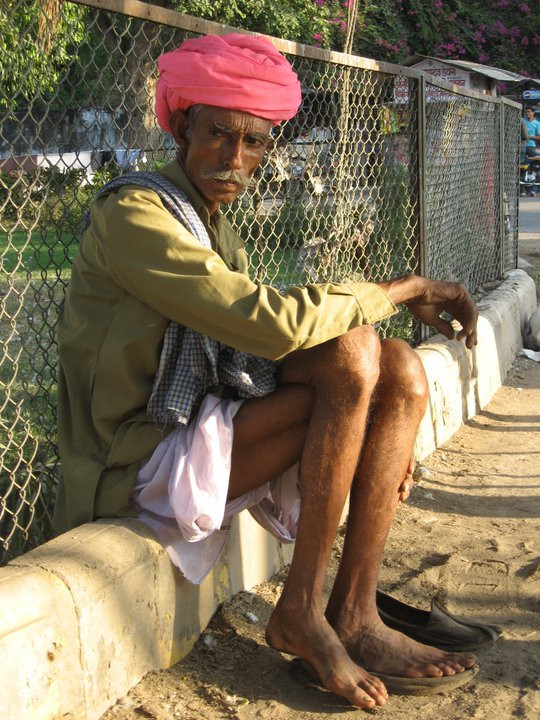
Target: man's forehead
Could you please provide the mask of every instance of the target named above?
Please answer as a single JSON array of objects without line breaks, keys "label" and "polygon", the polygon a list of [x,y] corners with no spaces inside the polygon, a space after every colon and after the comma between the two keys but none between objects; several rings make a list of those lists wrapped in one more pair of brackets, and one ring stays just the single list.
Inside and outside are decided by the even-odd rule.
[{"label": "man's forehead", "polygon": [[242,132],[261,133],[268,136],[273,125],[270,121],[241,111],[215,107],[211,106],[204,106],[196,119],[208,126],[213,126],[236,131],[241,130]]}]

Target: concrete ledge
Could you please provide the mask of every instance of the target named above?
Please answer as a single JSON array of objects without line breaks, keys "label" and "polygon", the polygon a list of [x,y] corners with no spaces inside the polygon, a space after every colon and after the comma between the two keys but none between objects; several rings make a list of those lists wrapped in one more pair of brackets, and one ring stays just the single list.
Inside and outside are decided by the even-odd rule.
[{"label": "concrete ledge", "polygon": [[448,340],[441,335],[437,335],[417,348],[427,374],[430,390],[428,409],[420,425],[414,450],[418,460],[424,458],[452,437],[464,421],[486,406],[501,385],[511,364],[522,346],[522,332],[526,321],[536,309],[536,287],[531,277],[521,269],[508,272],[504,283],[478,303],[480,314],[478,325],[478,345],[469,352],[462,343]]},{"label": "concrete ledge", "polygon": [[234,523],[225,554],[201,586],[191,585],[175,571],[165,551],[147,527],[135,520],[101,521],[81,526],[24,555],[0,570],[0,670],[4,677],[17,677],[12,692],[0,694],[0,717],[17,720],[96,720],[151,669],[169,667],[188,653],[220,603],[235,593],[254,586],[272,575],[292,557],[292,546],[282,547],[247,514],[243,513]]},{"label": "concrete ledge", "polygon": [[[130,520],[92,523],[82,526],[22,556],[0,570],[0,674],[9,680],[10,691],[0,694],[0,717],[16,720],[97,720],[118,698],[123,696],[148,670],[171,666],[189,651],[221,601],[241,590],[250,588],[271,576],[276,570],[291,559],[292,547],[280,545],[255,523],[248,513],[242,513],[235,521],[224,557],[200,587],[190,585],[174,571],[165,551],[145,526]],[[521,346],[521,326],[536,307],[535,285],[524,271],[512,271],[503,285],[482,302],[478,347],[468,353],[461,344],[438,337],[418,348],[430,382],[430,403],[417,437],[417,457],[422,458],[450,438],[464,420],[486,404],[501,384],[509,366]]]}]

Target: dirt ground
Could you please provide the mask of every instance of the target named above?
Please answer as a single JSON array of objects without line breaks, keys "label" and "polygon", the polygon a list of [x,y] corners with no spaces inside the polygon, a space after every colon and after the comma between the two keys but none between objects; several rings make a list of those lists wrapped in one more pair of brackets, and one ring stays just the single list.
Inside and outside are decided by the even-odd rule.
[{"label": "dirt ground", "polygon": [[[409,501],[399,509],[388,541],[379,586],[406,601],[427,609],[431,595],[439,595],[453,612],[496,624],[504,629],[496,645],[478,652],[480,671],[471,683],[447,694],[428,697],[391,696],[386,706],[370,713],[394,719],[497,720],[520,718],[535,720],[540,717],[540,461],[540,363],[521,356],[514,363],[503,386],[484,410],[464,425],[451,441],[424,460]],[[279,595],[284,575],[278,576],[249,592],[242,593],[221,607],[189,656],[168,671],[152,672],[103,716],[101,720],[174,720],[268,719],[277,720],[319,720],[358,717],[359,712],[332,695],[313,687],[306,675],[294,668],[287,657],[265,646],[264,626]],[[527,249],[528,260],[540,271],[540,243]],[[329,581],[335,571],[342,537],[336,538]]]}]

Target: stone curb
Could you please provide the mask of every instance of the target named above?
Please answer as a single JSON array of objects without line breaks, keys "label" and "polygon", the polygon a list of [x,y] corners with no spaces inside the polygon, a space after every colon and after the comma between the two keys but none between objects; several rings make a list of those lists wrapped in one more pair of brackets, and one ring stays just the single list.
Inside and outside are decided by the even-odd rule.
[{"label": "stone curb", "polygon": [[415,454],[418,460],[424,458],[453,436],[464,421],[471,417],[480,409],[484,408],[502,384],[510,366],[522,347],[522,334],[525,324],[536,308],[536,287],[531,277],[522,270],[513,270],[506,274],[506,281],[479,302],[478,345],[471,351],[467,351],[463,343],[447,340],[443,335],[437,335],[416,348],[427,374],[430,390],[428,409],[420,425],[415,446]]},{"label": "stone curb", "polygon": [[[188,653],[220,603],[235,593],[250,588],[266,579],[291,558],[292,547],[280,545],[254,522],[248,513],[242,513],[234,522],[225,555],[201,586],[192,586],[174,571],[166,553],[147,528],[135,520],[103,521],[86,524],[14,560],[0,571],[0,672],[10,690],[0,695],[0,717],[12,720],[96,720],[150,670],[169,667]],[[479,345],[469,353],[462,344],[437,336],[418,348],[430,385],[430,403],[417,437],[416,454],[420,460],[450,438],[463,422],[486,404],[500,386],[509,367],[521,347],[521,327],[536,307],[535,283],[523,270],[509,272],[504,284],[480,302]]]}]

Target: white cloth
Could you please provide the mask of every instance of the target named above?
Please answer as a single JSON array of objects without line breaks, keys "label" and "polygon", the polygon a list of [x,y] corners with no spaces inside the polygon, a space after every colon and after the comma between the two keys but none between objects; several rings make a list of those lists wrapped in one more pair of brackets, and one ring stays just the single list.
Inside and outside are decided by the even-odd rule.
[{"label": "white cloth", "polygon": [[233,418],[244,401],[224,399],[214,395],[206,395],[197,416],[189,426],[177,429],[158,445],[151,457],[140,467],[133,497],[140,510],[138,518],[152,528],[166,549],[173,562],[191,582],[198,584],[202,582],[221,554],[228,535],[231,517],[248,508],[258,522],[282,542],[291,542],[295,540],[300,507],[300,496],[298,488],[298,465],[293,466],[277,479],[237,498],[227,501],[233,437]]}]

